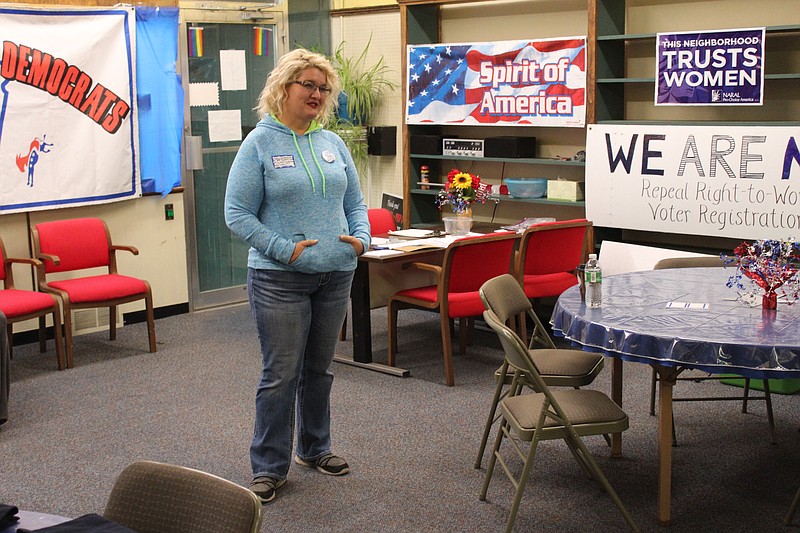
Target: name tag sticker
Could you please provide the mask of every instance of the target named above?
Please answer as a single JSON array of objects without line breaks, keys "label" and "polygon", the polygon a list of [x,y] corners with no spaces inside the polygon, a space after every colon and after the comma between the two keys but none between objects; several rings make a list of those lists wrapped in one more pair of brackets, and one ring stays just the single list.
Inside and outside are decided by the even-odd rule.
[{"label": "name tag sticker", "polygon": [[671,308],[694,309],[709,309],[710,305],[709,303],[697,303],[685,302],[671,301],[666,304],[666,308]]},{"label": "name tag sticker", "polygon": [[279,155],[277,156],[272,156],[272,161],[274,169],[291,168],[296,167],[293,155]]}]

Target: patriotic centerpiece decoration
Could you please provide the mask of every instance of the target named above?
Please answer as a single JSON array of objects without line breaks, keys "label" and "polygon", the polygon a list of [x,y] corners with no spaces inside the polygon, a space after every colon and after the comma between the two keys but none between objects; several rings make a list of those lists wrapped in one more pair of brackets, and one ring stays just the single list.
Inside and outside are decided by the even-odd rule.
[{"label": "patriotic centerpiece decoration", "polygon": [[485,203],[488,198],[492,187],[481,183],[480,177],[467,172],[463,172],[454,168],[447,174],[447,182],[444,187],[438,194],[435,201],[438,208],[441,209],[443,205],[450,205],[454,213],[459,214],[467,214],[474,203]]},{"label": "patriotic centerpiece decoration", "polygon": [[797,299],[800,288],[796,274],[800,266],[800,243],[792,240],[757,240],[750,244],[744,242],[734,249],[734,257],[727,261],[736,265],[737,272],[729,278],[727,285],[740,291],[740,297],[752,305],[756,303],[758,293],[762,293],[762,307],[766,309],[776,309],[778,292],[791,304]]}]

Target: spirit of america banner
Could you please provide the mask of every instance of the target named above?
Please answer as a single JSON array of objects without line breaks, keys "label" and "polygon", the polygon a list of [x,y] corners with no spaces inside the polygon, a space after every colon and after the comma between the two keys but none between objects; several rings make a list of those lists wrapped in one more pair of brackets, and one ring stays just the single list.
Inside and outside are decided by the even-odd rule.
[{"label": "spirit of america banner", "polygon": [[568,38],[478,43],[409,45],[407,49],[407,83],[406,124],[508,125],[531,126],[583,127],[585,123],[585,86],[586,37],[572,37]]},{"label": "spirit of america banner", "polygon": [[2,57],[0,65],[0,214],[102,203],[142,196],[137,158],[137,132],[135,100],[135,17],[133,7],[122,8],[40,9],[0,9],[0,34],[2,41]]}]

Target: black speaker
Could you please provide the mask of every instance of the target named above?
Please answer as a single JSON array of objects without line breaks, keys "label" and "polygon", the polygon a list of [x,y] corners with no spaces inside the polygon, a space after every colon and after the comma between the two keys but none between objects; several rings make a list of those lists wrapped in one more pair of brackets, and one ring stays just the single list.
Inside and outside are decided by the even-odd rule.
[{"label": "black speaker", "polygon": [[367,128],[367,146],[369,155],[396,155],[396,126],[371,126]]},{"label": "black speaker", "polygon": [[484,140],[484,156],[489,157],[512,158],[535,158],[536,137],[500,136],[498,137],[489,137]]},{"label": "black speaker", "polygon": [[442,135],[420,135],[412,134],[410,137],[409,149],[411,154],[440,155],[442,154]]}]

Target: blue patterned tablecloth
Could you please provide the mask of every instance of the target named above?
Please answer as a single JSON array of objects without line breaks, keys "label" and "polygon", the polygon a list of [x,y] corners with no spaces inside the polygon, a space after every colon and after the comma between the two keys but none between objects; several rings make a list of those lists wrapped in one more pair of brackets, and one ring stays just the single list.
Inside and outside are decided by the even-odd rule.
[{"label": "blue patterned tablecloth", "polygon": [[[751,307],[736,298],[736,292],[725,285],[728,279],[736,270],[729,267],[653,270],[608,276],[603,279],[602,308],[590,309],[581,301],[578,286],[567,290],[558,299],[551,320],[555,334],[566,338],[590,350],[634,361],[698,369],[713,373],[735,373],[746,377],[765,379],[800,378],[800,302],[790,305],[779,300],[777,311],[766,311],[759,307]],[[707,309],[697,305],[681,308],[681,304],[708,304]]]}]

